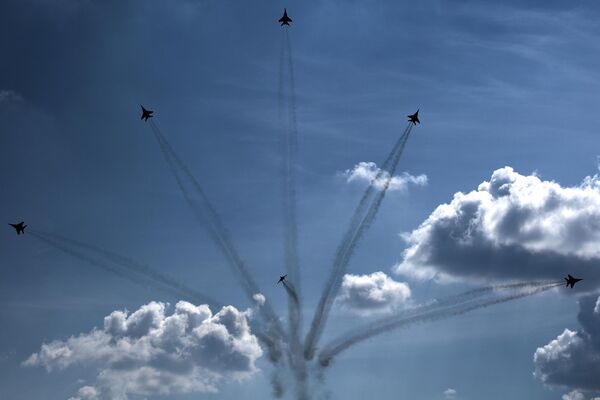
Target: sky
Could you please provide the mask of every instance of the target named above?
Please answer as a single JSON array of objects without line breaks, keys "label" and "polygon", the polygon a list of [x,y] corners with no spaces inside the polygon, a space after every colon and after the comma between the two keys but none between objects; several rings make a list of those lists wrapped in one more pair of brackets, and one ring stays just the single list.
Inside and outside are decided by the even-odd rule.
[{"label": "sky", "polygon": [[[221,253],[186,204],[147,122],[140,121],[140,103],[156,112],[153,120],[202,186],[265,298],[286,324],[287,294],[276,281],[284,272],[284,222],[282,206],[282,131],[278,113],[280,60],[287,29],[293,61],[298,138],[297,191],[298,244],[305,332],[331,269],[336,250],[359,200],[406,126],[406,115],[420,109],[421,124],[413,128],[379,213],[351,259],[319,348],[341,333],[449,295],[500,282],[557,281],[568,273],[586,278],[575,291],[560,287],[537,295],[380,335],[340,353],[313,387],[310,398],[355,399],[505,399],[509,398],[587,400],[600,395],[595,377],[600,373],[600,255],[595,244],[600,237],[600,190],[597,125],[600,6],[594,1],[327,1],[253,2],[176,0],[172,1],[6,0],[0,18],[0,183],[0,210],[6,223],[27,222],[26,234],[19,236],[7,225],[0,236],[0,399],[204,399],[271,398],[273,369],[265,347],[253,334],[261,306],[248,300]],[[98,267],[46,243],[27,230],[60,235],[122,254],[230,307],[208,307],[178,295]],[[293,21],[289,29],[276,23],[285,6]],[[283,378],[287,398],[294,398],[290,376]]]}]

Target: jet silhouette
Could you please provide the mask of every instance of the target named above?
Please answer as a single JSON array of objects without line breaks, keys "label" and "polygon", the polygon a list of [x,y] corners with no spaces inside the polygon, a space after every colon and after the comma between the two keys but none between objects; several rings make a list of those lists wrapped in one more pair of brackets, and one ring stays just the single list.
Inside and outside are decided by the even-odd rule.
[{"label": "jet silhouette", "polygon": [[569,275],[563,279],[566,281],[566,286],[564,287],[569,287],[569,286],[573,289],[575,284],[584,279],[574,278],[573,276]]},{"label": "jet silhouette", "polygon": [[408,121],[413,123],[413,125],[420,123],[419,116],[418,118],[419,108],[414,114],[406,116],[408,117]]},{"label": "jet silhouette", "polygon": [[287,276],[287,274],[284,275],[279,277],[279,279],[277,283],[277,284],[281,283],[285,283],[284,282]]},{"label": "jet silhouette", "polygon": [[153,117],[153,111],[145,109],[141,104],[140,106],[142,110],[142,114],[141,119],[145,121],[149,120],[148,119]]},{"label": "jet silhouette", "polygon": [[25,226],[23,221],[19,222],[21,223],[15,224],[8,224],[11,226],[16,230],[17,234],[18,235],[26,233],[24,231],[27,226],[26,224]]},{"label": "jet silhouette", "polygon": [[277,21],[281,23],[281,26],[286,25],[290,26],[289,22],[292,22],[292,19],[288,17],[286,8],[285,10],[284,8],[284,13],[282,17]]}]

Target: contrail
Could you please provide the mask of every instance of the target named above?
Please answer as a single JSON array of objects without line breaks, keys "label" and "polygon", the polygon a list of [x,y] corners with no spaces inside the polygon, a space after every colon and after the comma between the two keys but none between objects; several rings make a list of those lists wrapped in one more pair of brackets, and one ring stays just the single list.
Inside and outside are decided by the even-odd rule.
[{"label": "contrail", "polygon": [[393,317],[375,322],[366,327],[332,341],[329,345],[327,345],[319,355],[319,364],[324,367],[329,365],[332,359],[343,351],[356,344],[380,334],[393,330],[424,322],[431,322],[456,316],[480,309],[522,298],[534,295],[562,285],[562,283],[550,283],[539,286],[532,286],[535,288],[523,292],[489,300],[483,301],[473,301],[460,304],[454,307],[424,312],[419,314],[401,318]]},{"label": "contrail", "polygon": [[302,348],[300,337],[302,328],[301,281],[299,270],[297,213],[296,190],[296,169],[298,149],[298,136],[296,112],[296,97],[292,49],[287,28],[284,32],[285,46],[282,46],[282,52],[280,62],[280,89],[279,96],[281,108],[285,96],[283,82],[285,73],[283,64],[287,64],[287,88],[288,110],[287,114],[288,120],[284,143],[283,159],[284,181],[283,196],[284,228],[284,261],[286,272],[294,285],[294,296],[288,296],[288,316],[290,336],[290,345],[296,361],[302,363],[301,358]]},{"label": "contrail", "polygon": [[[339,288],[348,264],[356,248],[365,232],[370,228],[384,199],[412,129],[413,125],[409,123],[381,167],[376,176],[365,191],[351,219],[350,225],[343,237],[335,256],[331,273],[324,288],[304,344],[304,355],[306,359],[312,359],[314,355],[314,349],[323,331],[332,305]],[[385,183],[382,189],[375,192],[377,183],[385,175]],[[368,203],[373,192],[375,197]]]},{"label": "contrail", "polygon": [[[230,238],[228,232],[215,209],[209,200],[201,186],[189,169],[174,150],[155,122],[150,120],[150,125],[170,169],[185,199],[197,218],[206,229],[210,237],[225,257],[243,289],[250,302],[254,302],[253,295],[261,292],[239,255]],[[261,315],[267,325],[267,329],[273,329],[279,338],[284,338],[284,331],[275,313],[267,300],[259,309]],[[200,205],[195,201],[184,182],[184,177],[188,180],[195,192],[200,197]]]}]

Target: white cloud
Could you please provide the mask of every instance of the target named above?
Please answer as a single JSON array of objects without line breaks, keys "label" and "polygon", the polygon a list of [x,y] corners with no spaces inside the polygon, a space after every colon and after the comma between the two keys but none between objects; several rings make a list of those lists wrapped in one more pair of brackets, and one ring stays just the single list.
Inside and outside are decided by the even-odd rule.
[{"label": "white cloud", "polygon": [[388,191],[401,191],[406,190],[408,184],[412,184],[420,186],[425,186],[428,181],[427,176],[423,174],[416,176],[410,175],[409,173],[405,172],[400,175],[394,176],[390,178],[390,174],[386,171],[381,170],[374,162],[360,162],[351,169],[345,171],[344,174],[348,182],[356,181],[369,183],[373,182],[374,187],[380,190],[384,188],[389,179]]},{"label": "white cloud", "polygon": [[382,272],[376,272],[368,275],[358,275],[346,274],[343,278],[341,292],[337,299],[338,303],[344,308],[357,313],[367,315],[375,313],[385,313],[390,312],[406,304],[411,296],[411,290],[407,283],[395,281]]},{"label": "white cloud", "polygon": [[443,392],[445,398],[448,399],[456,399],[457,393],[457,392],[455,389],[449,388]]},{"label": "white cloud", "polygon": [[266,301],[266,299],[264,295],[260,293],[257,293],[253,295],[253,299],[259,307],[264,305]]},{"label": "white cloud", "polygon": [[585,276],[586,282],[579,285],[589,287],[600,281],[600,248],[597,244],[600,240],[600,181],[598,176],[587,177],[580,186],[564,187],[555,182],[542,180],[536,175],[521,175],[508,166],[494,171],[489,182],[482,182],[477,189],[468,193],[457,192],[451,202],[438,206],[418,228],[404,236],[410,246],[403,252],[403,261],[396,266],[396,272],[424,279],[436,278],[442,281],[462,278],[477,279],[559,279],[567,273]]},{"label": "white cloud", "polygon": [[99,394],[96,388],[91,386],[82,386],[78,391],[76,396],[74,397],[69,398],[69,400],[99,400]]},{"label": "white cloud", "polygon": [[563,395],[561,399],[564,400],[585,400],[585,398],[583,394],[581,392],[577,391],[570,391],[572,392]]},{"label": "white cloud", "polygon": [[207,305],[196,306],[180,300],[171,315],[165,315],[166,304],[151,301],[131,314],[125,311],[114,311],[104,319],[104,329],[94,328],[91,332],[73,336],[65,341],[58,340],[42,345],[40,351],[33,354],[24,362],[24,366],[44,366],[49,372],[75,366],[96,368],[98,372],[95,385],[82,387],[74,399],[126,399],[128,394],[145,396],[197,392],[214,392],[221,381],[246,379],[257,371],[255,362],[263,354],[255,336],[250,331],[245,313],[231,306],[224,307],[214,316]]},{"label": "white cloud", "polygon": [[535,376],[547,384],[563,386],[578,390],[600,391],[600,338],[600,315],[594,312],[594,307],[598,300],[598,295],[581,297],[579,301],[580,310],[578,315],[578,319],[582,327],[579,331],[567,329],[555,339],[551,341],[546,345],[538,348],[534,354]]},{"label": "white cloud", "polygon": [[[584,394],[576,390],[575,390],[563,395],[560,400],[585,400],[585,398]],[[595,398],[590,398],[590,400],[600,400],[600,397],[593,397]]]}]

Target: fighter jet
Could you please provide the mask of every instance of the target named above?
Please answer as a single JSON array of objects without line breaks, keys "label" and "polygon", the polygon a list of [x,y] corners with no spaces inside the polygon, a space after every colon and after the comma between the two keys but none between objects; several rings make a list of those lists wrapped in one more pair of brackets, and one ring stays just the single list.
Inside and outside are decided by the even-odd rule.
[{"label": "fighter jet", "polygon": [[281,283],[285,283],[284,282],[287,276],[287,274],[284,275],[279,277],[279,279],[277,283],[277,284]]},{"label": "fighter jet", "polygon": [[25,226],[23,221],[19,222],[21,223],[15,224],[8,224],[11,226],[16,230],[17,234],[17,235],[24,234],[24,231],[27,226],[26,224]]},{"label": "fighter jet", "polygon": [[285,10],[284,8],[284,13],[282,17],[277,21],[281,23],[281,26],[286,25],[290,26],[289,22],[292,22],[292,19],[288,17],[286,8]]},{"label": "fighter jet", "polygon": [[413,123],[413,125],[420,123],[419,116],[418,118],[419,108],[414,114],[406,116],[408,117],[408,121]]},{"label": "fighter jet", "polygon": [[141,119],[145,121],[149,120],[148,119],[153,117],[153,111],[145,109],[141,104],[140,106],[142,110],[142,114]]},{"label": "fighter jet", "polygon": [[563,279],[566,281],[566,286],[564,287],[569,287],[569,286],[573,289],[575,284],[584,279],[574,278],[573,276],[569,275]]}]

